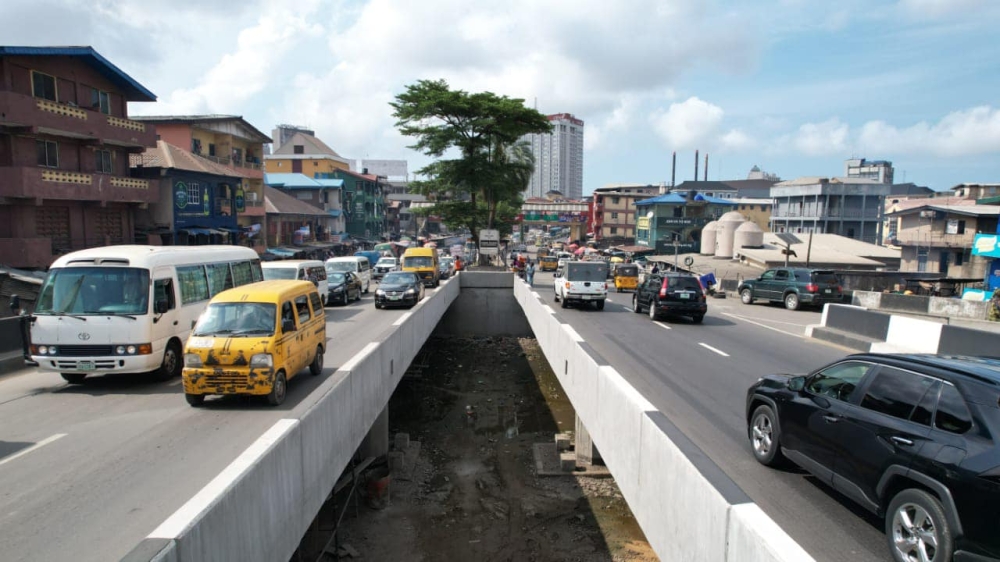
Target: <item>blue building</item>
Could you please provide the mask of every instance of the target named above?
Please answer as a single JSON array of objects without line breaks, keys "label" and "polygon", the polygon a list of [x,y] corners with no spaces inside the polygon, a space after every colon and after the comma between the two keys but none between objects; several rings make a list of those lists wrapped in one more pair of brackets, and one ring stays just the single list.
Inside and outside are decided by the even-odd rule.
[{"label": "blue building", "polygon": [[657,254],[675,253],[674,241],[680,244],[675,250],[680,253],[700,252],[701,232],[704,226],[736,208],[736,201],[709,196],[692,191],[682,192],[675,191],[636,202],[636,244],[654,249]]}]

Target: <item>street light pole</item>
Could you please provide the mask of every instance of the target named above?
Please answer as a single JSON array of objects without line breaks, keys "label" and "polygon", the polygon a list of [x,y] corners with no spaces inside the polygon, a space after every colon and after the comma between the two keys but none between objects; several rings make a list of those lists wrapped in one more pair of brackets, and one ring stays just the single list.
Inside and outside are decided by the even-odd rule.
[{"label": "street light pole", "polygon": [[679,255],[679,245],[680,245],[679,241],[675,238],[673,242],[673,245],[675,249],[675,260],[674,269],[675,271],[679,271],[678,257]]}]

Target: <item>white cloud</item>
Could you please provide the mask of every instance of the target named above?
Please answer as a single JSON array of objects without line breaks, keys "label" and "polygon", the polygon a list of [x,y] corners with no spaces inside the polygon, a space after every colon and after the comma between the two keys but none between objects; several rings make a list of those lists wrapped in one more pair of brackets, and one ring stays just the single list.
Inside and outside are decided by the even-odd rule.
[{"label": "white cloud", "polygon": [[862,146],[873,153],[916,155],[932,155],[942,157],[993,153],[1000,152],[1000,110],[984,105],[966,110],[949,113],[936,124],[921,122],[901,129],[881,121],[870,121],[862,127],[859,139]]},{"label": "white cloud", "polygon": [[845,154],[848,149],[849,126],[835,118],[819,123],[808,123],[801,125],[790,139],[792,147],[800,152],[810,156],[839,155]]},{"label": "white cloud", "polygon": [[737,129],[733,129],[720,136],[719,141],[722,148],[729,151],[744,151],[757,147],[757,141],[741,130]]},{"label": "white cloud", "polygon": [[692,96],[683,102],[671,104],[666,111],[660,110],[655,111],[651,117],[653,128],[666,142],[672,148],[678,150],[696,148],[714,138],[716,132],[722,121],[724,114],[722,108]]},{"label": "white cloud", "polygon": [[596,122],[587,122],[585,126],[584,145],[585,150],[589,151],[601,148],[606,148],[609,139],[615,135],[626,131],[632,126],[638,107],[641,102],[636,96],[625,96],[611,112],[604,115],[602,119]]}]

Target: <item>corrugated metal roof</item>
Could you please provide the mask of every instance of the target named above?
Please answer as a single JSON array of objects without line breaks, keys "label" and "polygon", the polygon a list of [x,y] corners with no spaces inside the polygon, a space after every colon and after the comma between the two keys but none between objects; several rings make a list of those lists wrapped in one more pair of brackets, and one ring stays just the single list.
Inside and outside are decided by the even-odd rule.
[{"label": "corrugated metal roof", "polygon": [[[659,204],[684,204],[689,202],[686,193],[672,192],[635,202],[635,206],[645,206]],[[708,203],[732,205],[736,205],[736,201],[708,196],[699,193],[695,196],[700,198],[704,201]]]},{"label": "corrugated metal roof", "polygon": [[155,148],[146,148],[142,154],[129,154],[130,167],[165,168],[176,169],[239,178],[243,176],[227,167],[189,152],[159,139]]},{"label": "corrugated metal roof", "polygon": [[265,209],[266,213],[273,214],[288,214],[329,217],[327,212],[308,203],[299,200],[277,189],[264,185]]},{"label": "corrugated metal roof", "polygon": [[271,143],[272,139],[245,120],[243,116],[237,115],[213,114],[208,114],[204,115],[144,115],[131,117],[131,119],[142,122],[163,123],[177,123],[192,124],[213,122],[237,121],[243,126],[249,130],[252,134],[258,137],[254,141],[265,143]]},{"label": "corrugated metal roof", "polygon": [[129,101],[156,101],[157,96],[143,86],[130,76],[106,59],[89,46],[35,47],[13,46],[0,46],[0,56],[30,56],[34,57],[51,56],[64,56],[80,58],[100,74],[120,88],[125,94],[125,99]]},{"label": "corrugated metal roof", "polygon": [[996,205],[954,205],[928,205],[923,205],[906,209],[902,209],[890,213],[886,213],[886,216],[894,216],[907,215],[924,210],[934,210],[952,214],[967,216],[1000,216],[1000,206]]}]

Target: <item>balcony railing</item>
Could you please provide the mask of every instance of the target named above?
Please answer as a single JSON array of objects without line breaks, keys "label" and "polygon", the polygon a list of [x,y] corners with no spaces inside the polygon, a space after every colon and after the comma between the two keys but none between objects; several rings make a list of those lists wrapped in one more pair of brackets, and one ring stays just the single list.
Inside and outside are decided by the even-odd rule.
[{"label": "balcony railing", "polygon": [[975,232],[967,232],[960,234],[948,234],[940,232],[912,231],[904,230],[896,233],[895,237],[896,245],[905,246],[921,246],[951,248],[971,248],[975,237]]},{"label": "balcony railing", "polygon": [[262,166],[260,163],[248,161],[243,159],[237,159],[229,157],[210,155],[203,154],[196,152],[197,155],[222,165],[257,170],[261,170]]},{"label": "balcony railing", "polygon": [[62,104],[48,100],[42,99],[37,99],[37,107],[41,110],[59,115],[72,117],[86,121],[88,118],[88,112],[75,106],[66,104]]},{"label": "balcony railing", "polygon": [[148,180],[54,169],[45,169],[32,166],[22,167],[0,167],[0,197],[51,200],[151,203],[158,199],[159,191],[153,188]]},{"label": "balcony railing", "polygon": [[108,115],[107,117],[107,121],[110,126],[121,128],[133,131],[145,132],[146,128],[145,124],[141,122]]},{"label": "balcony railing", "polygon": [[145,124],[121,117],[108,115],[89,109],[82,108],[71,102],[56,102],[10,91],[0,91],[0,115],[5,115],[5,121],[18,124],[30,128],[45,128],[48,133],[73,139],[73,142],[93,141],[127,147],[152,147],[156,145],[155,134],[152,127],[146,127]]}]

